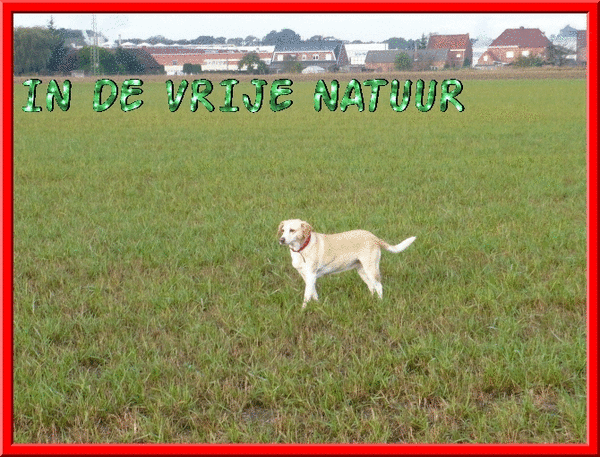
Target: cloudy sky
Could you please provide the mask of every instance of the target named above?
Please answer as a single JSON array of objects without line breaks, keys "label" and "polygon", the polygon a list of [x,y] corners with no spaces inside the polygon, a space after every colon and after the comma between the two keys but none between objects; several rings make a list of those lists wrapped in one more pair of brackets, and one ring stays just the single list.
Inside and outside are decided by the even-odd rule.
[{"label": "cloudy sky", "polygon": [[[568,25],[580,30],[587,28],[585,14],[544,13],[524,14],[493,14],[487,13],[465,14],[432,13],[424,14],[349,14],[345,13],[277,14],[254,13],[236,14],[231,13],[209,14],[97,14],[98,29],[110,40],[134,38],[146,39],[158,35],[171,39],[192,39],[204,35],[229,38],[253,36],[262,38],[272,31],[279,31],[286,28],[292,29],[304,39],[317,35],[333,36],[343,40],[382,41],[391,37],[415,39],[433,32],[441,34],[469,33],[472,38],[484,36],[494,38],[507,28],[539,28],[549,37]],[[56,28],[92,29],[92,14],[52,14]],[[47,26],[51,14],[14,14],[14,26]]]}]

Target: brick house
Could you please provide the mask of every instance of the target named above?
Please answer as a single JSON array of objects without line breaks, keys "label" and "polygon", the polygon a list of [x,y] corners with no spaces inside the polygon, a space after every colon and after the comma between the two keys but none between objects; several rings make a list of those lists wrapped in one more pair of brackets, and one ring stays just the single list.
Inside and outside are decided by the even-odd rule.
[{"label": "brick house", "polygon": [[426,50],[437,50],[441,49],[448,50],[448,65],[451,67],[463,67],[466,63],[468,67],[472,64],[473,54],[472,44],[468,34],[460,34],[456,35],[432,35],[429,38]]},{"label": "brick house", "polygon": [[587,65],[587,33],[586,29],[581,31],[577,31],[576,60],[577,63],[583,65]]},{"label": "brick house", "polygon": [[481,66],[508,64],[512,63],[520,57],[527,57],[538,56],[546,60],[547,52],[547,48],[551,43],[549,39],[538,29],[528,29],[521,27],[517,29],[507,29],[497,38],[493,41],[485,52],[480,57],[477,64]]},{"label": "brick house", "polygon": [[438,49],[411,51],[395,49],[396,50],[378,51],[369,51],[365,59],[365,69],[378,72],[393,72],[398,71],[395,67],[395,61],[400,54],[407,54],[413,63],[413,70],[432,70],[442,69],[449,65],[449,49]]},{"label": "brick house", "polygon": [[[205,49],[185,47],[176,47],[166,46],[164,47],[154,46],[144,48],[159,64],[164,66],[166,73],[170,75],[183,74],[183,64],[190,64],[201,65],[203,71],[237,71],[239,62],[248,52],[235,49]],[[272,54],[270,51],[263,51],[259,50],[257,53],[262,61],[269,65]]]},{"label": "brick house", "polygon": [[333,71],[349,65],[350,63],[347,52],[343,43],[339,41],[307,41],[275,46],[271,61],[271,71],[276,73],[285,71],[286,62],[295,61],[301,64],[303,69],[307,67],[316,66],[323,68],[326,71]]}]

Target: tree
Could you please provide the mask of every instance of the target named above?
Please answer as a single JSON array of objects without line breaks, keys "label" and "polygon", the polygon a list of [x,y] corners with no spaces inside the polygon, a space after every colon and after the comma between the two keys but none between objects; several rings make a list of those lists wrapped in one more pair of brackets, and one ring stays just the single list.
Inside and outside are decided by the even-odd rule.
[{"label": "tree", "polygon": [[118,47],[115,52],[115,59],[117,66],[116,70],[118,74],[140,74],[144,73],[145,68],[139,61],[136,56],[132,51]]},{"label": "tree", "polygon": [[390,49],[400,49],[407,50],[411,49],[411,48],[408,41],[403,38],[392,37],[385,41],[388,45],[389,50]]},{"label": "tree", "polygon": [[64,46],[64,40],[60,40],[53,49],[47,65],[48,71],[51,73],[55,73],[62,72],[61,67],[62,62],[66,57],[69,51],[69,49]]},{"label": "tree", "polygon": [[399,54],[396,58],[394,62],[394,66],[396,70],[408,70],[412,69],[413,62],[411,57],[406,53],[405,54],[404,52]]},{"label": "tree", "polygon": [[418,41],[417,39],[417,49],[421,50],[422,49],[426,49],[428,40],[424,33],[422,36]]},{"label": "tree", "polygon": [[215,44],[215,40],[214,37],[210,36],[200,36],[193,40],[192,39],[192,44]]},{"label": "tree", "polygon": [[538,67],[543,66],[544,62],[542,58],[536,55],[528,56],[521,56],[514,60],[513,65],[519,67]]},{"label": "tree", "polygon": [[244,39],[240,37],[238,38],[233,38],[227,39],[227,44],[230,44],[236,46],[242,46],[244,42]]},{"label": "tree", "polygon": [[48,30],[54,34],[55,32],[56,34],[56,29],[54,25],[54,20],[52,14],[51,16],[48,23]]},{"label": "tree", "polygon": [[155,45],[160,43],[165,44],[173,44],[173,41],[161,35],[156,35],[151,37],[146,40],[148,43],[153,44]]},{"label": "tree", "polygon": [[186,63],[183,66],[183,73],[186,74],[198,74],[202,72],[202,69],[200,64],[196,64]]},{"label": "tree", "polygon": [[255,74],[268,74],[269,72],[269,67],[265,62],[261,60],[258,64],[255,71]]},{"label": "tree", "polygon": [[48,29],[50,33],[54,39],[55,43],[50,56],[47,67],[50,73],[56,73],[60,71],[60,67],[61,63],[66,56],[68,52],[68,50],[65,45],[65,35],[60,31],[65,29],[57,30],[54,26],[54,21],[52,15],[48,24]]},{"label": "tree", "polygon": [[290,73],[301,73],[303,69],[302,63],[298,61],[297,62],[297,58],[285,55],[284,59],[284,63],[283,68],[285,72]]},{"label": "tree", "polygon": [[557,45],[550,43],[550,45],[546,48],[547,62],[552,65],[559,66],[564,66],[567,62],[566,56],[571,52],[567,48]]},{"label": "tree", "polygon": [[14,74],[18,75],[25,74],[36,75],[49,73],[48,65],[51,57],[60,42],[54,32],[46,28],[40,27],[34,27],[30,28],[22,27],[17,27],[14,31],[13,39],[14,65]]},{"label": "tree", "polygon": [[291,44],[296,43],[301,41],[301,37],[293,31],[289,29],[284,29],[279,32],[272,31],[265,37],[263,41],[265,45],[270,45],[279,46]]},{"label": "tree", "polygon": [[[98,48],[99,66],[98,70],[100,74],[105,74],[110,75],[115,74],[119,74],[119,65],[114,54],[107,50],[102,48]],[[91,51],[91,47],[87,46],[79,50],[77,58],[79,70],[80,69],[90,73],[92,72]]]},{"label": "tree", "polygon": [[247,71],[256,74],[264,74],[268,73],[268,66],[260,58],[258,54],[254,52],[250,52],[245,55],[238,63],[238,69],[242,69],[243,67],[247,67]]}]

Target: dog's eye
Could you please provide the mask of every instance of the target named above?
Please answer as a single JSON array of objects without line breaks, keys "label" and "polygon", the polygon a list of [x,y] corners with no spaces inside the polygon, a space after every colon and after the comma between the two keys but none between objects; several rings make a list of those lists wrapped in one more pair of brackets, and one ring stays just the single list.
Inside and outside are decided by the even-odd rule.
[{"label": "dog's eye", "polygon": [[296,231],[293,229],[288,230],[291,232],[289,233],[293,233]]}]

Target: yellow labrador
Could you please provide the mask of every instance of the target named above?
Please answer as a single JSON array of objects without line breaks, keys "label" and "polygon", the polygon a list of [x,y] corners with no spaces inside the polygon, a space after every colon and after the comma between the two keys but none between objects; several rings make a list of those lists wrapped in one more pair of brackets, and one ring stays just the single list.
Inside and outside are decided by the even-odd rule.
[{"label": "yellow labrador", "polygon": [[313,232],[311,226],[306,222],[298,219],[282,221],[278,229],[279,243],[289,247],[292,259],[292,264],[298,271],[305,282],[303,309],[310,299],[318,300],[316,285],[317,278],[332,273],[337,273],[356,268],[360,276],[367,285],[372,294],[376,292],[379,298],[382,298],[382,285],[380,281],[379,261],[382,247],[392,253],[401,252],[409,246],[417,237],[411,237],[394,246],[390,245],[366,230],[356,230],[335,234],[324,234]]}]

